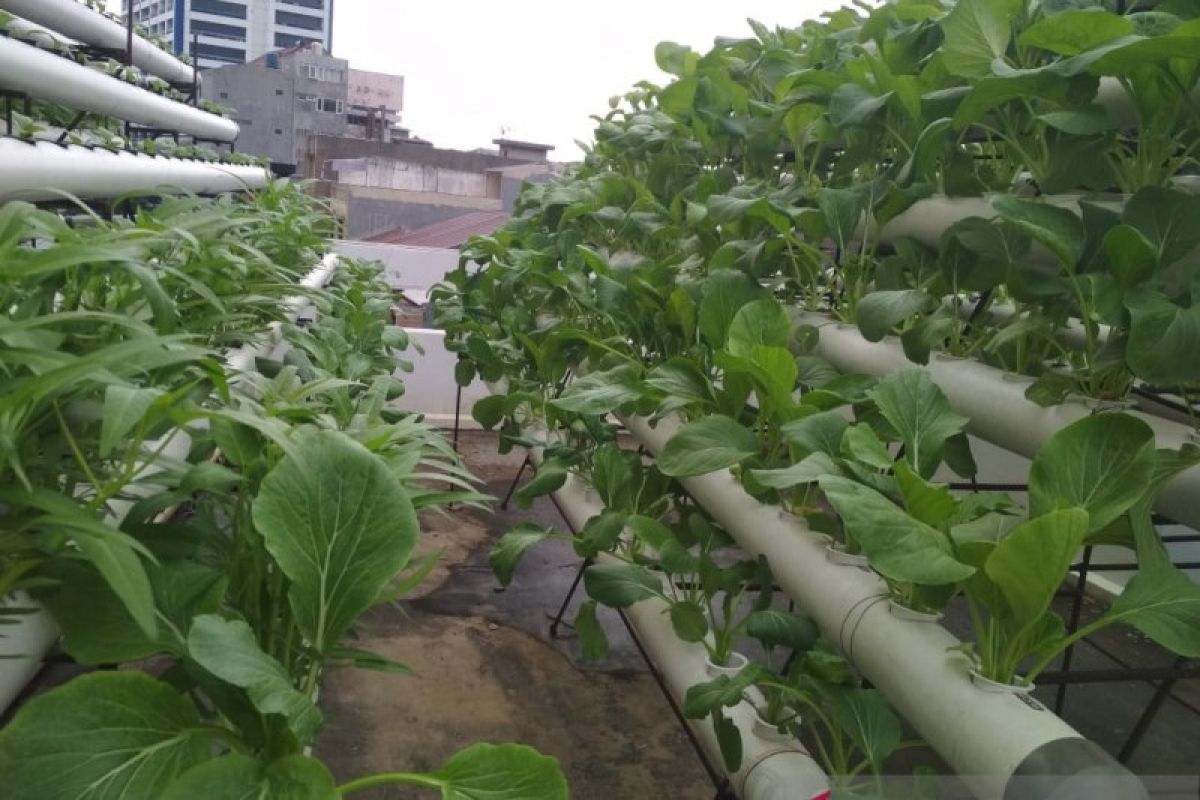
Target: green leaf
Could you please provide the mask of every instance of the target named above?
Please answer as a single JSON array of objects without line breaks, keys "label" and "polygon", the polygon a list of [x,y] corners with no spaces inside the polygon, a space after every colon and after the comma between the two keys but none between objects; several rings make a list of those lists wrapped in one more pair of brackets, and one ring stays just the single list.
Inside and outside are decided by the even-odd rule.
[{"label": "green leaf", "polygon": [[58,513],[43,517],[44,522],[72,535],[82,555],[103,575],[109,586],[122,601],[133,619],[145,635],[150,638],[158,636],[153,593],[146,571],[136,550],[136,542],[124,534],[96,520],[80,507],[76,507],[70,514]]},{"label": "green leaf", "polygon": [[746,633],[767,647],[785,647],[795,651],[806,651],[815,645],[820,636],[820,632],[815,623],[809,617],[774,609],[765,609],[752,612],[746,619]]},{"label": "green leaf", "polygon": [[672,625],[676,634],[682,641],[695,643],[703,641],[709,629],[707,619],[703,610],[698,604],[690,601],[679,601],[671,604],[669,613]]},{"label": "green leaf", "polygon": [[609,647],[607,637],[597,618],[597,604],[595,600],[588,600],[580,605],[574,621],[574,627],[581,646],[582,657],[585,662],[592,663],[604,657],[608,651]]},{"label": "green leaf", "polygon": [[161,797],[172,782],[184,771],[210,758],[210,740],[201,728],[199,716],[191,701],[171,687],[135,670],[88,673],[30,701],[0,733],[0,775],[4,776],[6,800],[77,800],[81,798],[108,798],[130,800]]},{"label": "green leaf", "polygon": [[298,627],[318,653],[327,653],[361,613],[367,610],[407,561],[420,532],[414,507],[397,478],[383,460],[346,436],[329,430],[302,433],[295,450],[266,475],[252,509],[253,520],[267,547],[291,583],[288,594]]},{"label": "green leaf", "polygon": [[[1132,625],[1160,644],[1185,657],[1200,657],[1200,586],[1173,565],[1149,516],[1149,498],[1131,514],[1137,547],[1139,570],[1102,620]],[[1161,470],[1158,478],[1165,480],[1185,464],[1193,462],[1181,459],[1178,465]]]},{"label": "green leaf", "polygon": [[252,429],[229,419],[215,418],[208,421],[214,441],[227,461],[236,466],[245,466],[262,457],[263,445],[259,435]]},{"label": "green leaf", "polygon": [[659,68],[666,73],[681,77],[687,76],[696,72],[700,57],[697,53],[687,46],[664,40],[655,46],[655,61]]},{"label": "green leaf", "polygon": [[790,321],[781,304],[773,298],[767,297],[749,302],[738,309],[729,327],[727,349],[736,356],[752,357],[755,346],[786,348],[788,343],[790,328]]},{"label": "green leaf", "polygon": [[764,296],[765,291],[743,272],[729,269],[722,269],[711,273],[703,283],[703,293],[698,312],[698,325],[705,340],[714,348],[724,348],[730,326],[738,310],[747,303]]},{"label": "green leaf", "polygon": [[881,340],[897,326],[911,317],[931,310],[937,303],[927,292],[919,290],[884,290],[872,292],[864,297],[858,304],[855,318],[860,331],[868,341],[876,342]]},{"label": "green leaf", "polygon": [[900,436],[905,446],[905,458],[923,478],[933,475],[941,461],[947,440],[961,432],[970,420],[954,412],[945,396],[924,370],[913,368],[905,368],[892,373],[880,381],[868,394],[884,417]]},{"label": "green leaf", "polygon": [[835,127],[840,128],[867,124],[882,110],[886,107],[893,93],[888,91],[880,95],[875,95],[858,84],[847,82],[838,87],[831,96],[828,109],[829,119]]},{"label": "green leaf", "polygon": [[721,415],[712,415],[689,423],[676,432],[666,444],[658,458],[658,468],[665,475],[673,477],[688,477],[702,475],[733,466],[759,452],[760,446],[755,434],[731,418]]},{"label": "green leaf", "polygon": [[780,430],[785,441],[801,448],[811,454],[820,452],[832,457],[840,456],[842,439],[849,423],[840,411],[830,410],[814,414],[786,423]]},{"label": "green leaf", "polygon": [[203,763],[189,770],[171,785],[160,800],[336,800],[340,797],[331,774],[320,761],[299,754],[284,757],[265,765],[250,756],[231,753]]},{"label": "green leaf", "polygon": [[1118,285],[1125,289],[1132,288],[1146,279],[1153,273],[1156,264],[1157,254],[1152,243],[1145,238],[1138,229],[1126,224],[1120,224],[1109,229],[1102,240],[1102,247]]},{"label": "green leaf", "polygon": [[196,617],[188,634],[188,653],[193,660],[207,671],[220,679],[245,690],[257,710],[264,715],[277,714],[287,718],[289,728],[300,742],[309,743],[322,722],[322,715],[310,699],[294,687],[291,677],[281,663],[260,648],[254,632],[243,620],[228,620],[212,614]]},{"label": "green leaf", "polygon": [[601,604],[614,608],[626,608],[636,603],[656,596],[662,592],[662,581],[646,568],[634,565],[618,564],[595,564],[588,567],[584,574],[584,582],[588,595]]},{"label": "green leaf", "polygon": [[227,584],[223,575],[210,567],[187,561],[150,565],[149,573],[159,617],[171,623],[160,627],[158,636],[150,639],[134,621],[125,605],[95,569],[85,562],[70,560],[49,569],[47,575],[60,583],[57,590],[38,596],[52,613],[63,634],[63,647],[74,659],[85,664],[109,664],[135,661],[163,652],[184,655],[185,642],[178,639],[176,631],[185,634],[195,615],[215,612],[219,607]]},{"label": "green leaf", "polygon": [[107,456],[134,428],[143,418],[162,392],[154,388],[141,388],[112,384],[106,387],[100,438],[100,456]]},{"label": "green leaf", "polygon": [[1031,515],[1038,518],[1057,508],[1077,506],[1089,514],[1090,532],[1100,531],[1133,506],[1148,490],[1155,466],[1155,443],[1153,431],[1147,424],[1130,415],[1111,413],[1083,418],[1062,429],[1043,445],[1034,460],[1029,473],[1029,498]]},{"label": "green leaf", "polygon": [[850,479],[838,477],[826,477],[819,482],[826,497],[842,519],[846,528],[868,557],[873,568],[892,580],[928,585],[943,585],[958,582],[971,576],[975,569],[954,559],[949,540],[943,533],[909,515],[881,494]]},{"label": "green leaf", "polygon": [[1158,267],[1162,268],[1173,264],[1186,256],[1200,244],[1200,225],[1195,224],[1200,215],[1200,197],[1189,192],[1152,186],[1139,189],[1129,200],[1122,213],[1122,221],[1138,230],[1152,246]]},{"label": "green leaf", "polygon": [[999,588],[1007,606],[1007,618],[1014,632],[1034,627],[1049,610],[1050,605],[1070,566],[1083,544],[1089,525],[1088,513],[1081,508],[1065,508],[1034,517],[1016,528],[999,542],[988,557],[984,568],[988,578]]},{"label": "green leaf", "polygon": [[980,78],[991,74],[992,61],[1005,54],[1011,39],[1013,22],[1022,8],[1022,4],[1013,0],[960,0],[942,20],[941,25],[945,37],[941,49],[943,63],[951,74],[968,79]]},{"label": "green leaf", "polygon": [[735,773],[740,769],[743,758],[743,745],[739,728],[733,721],[723,716],[719,709],[714,713],[713,724],[725,767],[731,773]]},{"label": "green leaf", "polygon": [[890,470],[894,465],[894,460],[882,441],[869,424],[857,423],[847,428],[842,439],[842,455],[848,460],[859,463],[873,470]]},{"label": "green leaf", "polygon": [[499,745],[479,744],[466,749],[453,756],[442,768],[428,776],[441,782],[443,800],[568,800],[568,786],[556,759],[544,755],[529,747],[512,744]]},{"label": "green leaf", "polygon": [[1134,33],[1134,26],[1127,18],[1099,8],[1071,9],[1042,19],[1025,30],[1019,38],[1020,44],[1027,47],[1036,47],[1059,55],[1074,56],[1110,41]]},{"label": "green leaf", "polygon": [[931,484],[917,474],[904,461],[895,465],[897,483],[906,509],[913,517],[930,526],[938,528],[954,514],[958,505],[948,486]]},{"label": "green leaf", "polygon": [[652,369],[646,377],[645,384],[686,405],[695,403],[710,404],[715,400],[708,378],[692,360],[679,357],[674,357]]},{"label": "green leaf", "polygon": [[780,490],[788,489],[798,485],[814,483],[827,475],[841,475],[842,471],[825,452],[816,451],[789,467],[765,470],[759,469],[749,470],[752,478],[764,487]]},{"label": "green leaf", "polygon": [[500,394],[494,394],[477,400],[471,410],[472,418],[486,430],[490,430],[502,421],[508,411],[509,396]]},{"label": "green leaf", "polygon": [[532,478],[517,491],[514,496],[520,506],[527,509],[535,498],[549,494],[561,488],[565,483],[569,475],[569,470],[565,464],[554,458],[544,460]]},{"label": "green leaf", "polygon": [[1011,195],[998,195],[992,199],[992,205],[1003,218],[1031,236],[1057,256],[1063,264],[1073,267],[1077,264],[1083,252],[1085,241],[1085,232],[1081,218],[1070,210],[1045,203],[1020,199]]},{"label": "green leaf", "polygon": [[588,519],[580,533],[576,545],[576,551],[585,558],[594,558],[598,553],[613,550],[617,545],[623,532],[628,515],[622,511],[607,510]]},{"label": "green leaf", "polygon": [[1080,110],[1070,110],[1049,112],[1039,115],[1038,119],[1052,128],[1077,136],[1093,136],[1113,130],[1117,127],[1116,123],[1103,107],[1098,106]]},{"label": "green leaf", "polygon": [[866,203],[862,192],[855,189],[823,188],[817,196],[817,203],[822,212],[828,233],[841,252],[845,251],[848,243],[852,240],[866,210]]},{"label": "green leaf", "polygon": [[522,523],[505,533],[490,551],[489,562],[499,582],[504,586],[508,586],[511,582],[516,567],[527,550],[547,538],[553,532],[534,523]]},{"label": "green leaf", "polygon": [[856,746],[871,763],[875,772],[882,771],[885,760],[900,746],[902,735],[899,720],[887,701],[877,690],[829,686],[822,690],[830,699],[830,717],[837,729],[848,735]]},{"label": "green leaf", "polygon": [[567,411],[589,415],[607,414],[622,405],[639,399],[642,393],[639,386],[640,376],[637,369],[627,364],[610,370],[590,373],[572,381],[558,398],[551,401],[551,405]]},{"label": "green leaf", "polygon": [[1170,385],[1186,384],[1200,379],[1200,363],[1194,356],[1200,349],[1200,305],[1184,308],[1176,305],[1163,296],[1150,290],[1138,289],[1130,292],[1124,301],[1131,318],[1129,338],[1125,350],[1125,356],[1131,370],[1137,376],[1149,382]]}]

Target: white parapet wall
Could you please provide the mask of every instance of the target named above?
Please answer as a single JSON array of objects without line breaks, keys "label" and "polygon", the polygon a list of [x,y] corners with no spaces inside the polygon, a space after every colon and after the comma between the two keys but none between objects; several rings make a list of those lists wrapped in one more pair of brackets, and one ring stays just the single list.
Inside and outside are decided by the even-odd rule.
[{"label": "white parapet wall", "polygon": [[459,254],[457,250],[344,240],[334,243],[334,251],[341,256],[368,261],[379,261],[385,265],[387,282],[395,289],[427,293],[434,284],[441,282],[446,274],[457,267]]},{"label": "white parapet wall", "polygon": [[[457,356],[445,348],[445,331],[429,328],[407,328],[413,346],[401,356],[413,365],[412,373],[397,371],[396,376],[406,384],[406,393],[395,401],[398,407],[424,414],[431,424],[446,427],[454,426],[458,393],[454,372]],[[457,267],[460,256],[457,250],[344,240],[335,243],[334,250],[340,256],[367,261],[380,261],[386,268],[385,279],[394,290],[404,292],[410,300],[420,303],[426,302],[431,288]],[[459,406],[461,428],[478,428],[470,413],[475,402],[489,394],[485,385],[478,380],[463,388]]]},{"label": "white parapet wall", "polygon": [[[445,331],[433,329],[419,329],[409,328],[408,332],[412,343],[421,347],[423,355],[412,348],[404,354],[404,358],[414,364],[412,373],[397,372],[396,376],[405,382],[406,391],[395,403],[406,410],[424,414],[428,422],[443,428],[454,426],[457,391],[454,372],[457,356],[445,348]],[[475,402],[490,394],[487,387],[478,379],[462,389],[460,427],[467,429],[479,429],[471,415],[471,409]]]}]

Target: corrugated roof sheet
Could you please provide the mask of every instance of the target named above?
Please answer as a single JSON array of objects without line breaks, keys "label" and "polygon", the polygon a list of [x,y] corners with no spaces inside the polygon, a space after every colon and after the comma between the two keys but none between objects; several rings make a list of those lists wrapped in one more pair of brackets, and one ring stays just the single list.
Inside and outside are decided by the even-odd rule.
[{"label": "corrugated roof sheet", "polygon": [[427,226],[411,230],[397,229],[371,237],[366,241],[422,247],[452,249],[460,247],[472,236],[490,234],[503,224],[509,217],[511,213],[504,211],[496,212],[472,212]]}]

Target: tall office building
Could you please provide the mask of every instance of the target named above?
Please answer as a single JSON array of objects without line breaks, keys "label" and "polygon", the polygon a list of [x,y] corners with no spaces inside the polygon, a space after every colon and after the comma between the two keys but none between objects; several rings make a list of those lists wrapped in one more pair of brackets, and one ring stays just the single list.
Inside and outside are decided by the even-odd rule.
[{"label": "tall office building", "polygon": [[153,33],[171,41],[177,53],[191,53],[194,45],[200,67],[207,68],[250,61],[268,52],[301,44],[320,43],[327,51],[331,48],[333,0],[123,0],[123,10],[128,13],[131,2],[136,21]]}]

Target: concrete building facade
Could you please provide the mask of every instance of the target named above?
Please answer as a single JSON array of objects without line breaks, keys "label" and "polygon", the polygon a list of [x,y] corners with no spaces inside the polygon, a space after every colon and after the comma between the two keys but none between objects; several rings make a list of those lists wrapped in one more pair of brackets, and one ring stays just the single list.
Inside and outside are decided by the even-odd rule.
[{"label": "concrete building facade", "polygon": [[[322,44],[327,52],[332,46],[333,0],[123,0],[123,11],[129,13],[131,4],[135,20],[155,34],[170,40],[177,53],[192,53],[202,69],[251,61],[271,51],[311,43]],[[193,54],[193,35],[196,40]]]},{"label": "concrete building facade", "polygon": [[526,182],[543,182],[552,179],[558,166],[494,154],[443,149],[412,141],[381,142],[341,137],[313,136],[307,140],[303,162],[304,175],[317,179],[313,192],[329,199],[336,214],[344,220],[346,238],[364,239],[386,233],[399,234],[478,212],[510,211],[521,186]]},{"label": "concrete building facade", "polygon": [[241,131],[237,144],[240,151],[268,157],[280,172],[290,172],[302,162],[306,137],[313,135],[367,137],[389,140],[398,126],[403,108],[403,77],[351,69],[347,60],[333,57],[320,44],[309,44],[266,54],[252,62],[204,71],[202,97],[234,108]]}]

